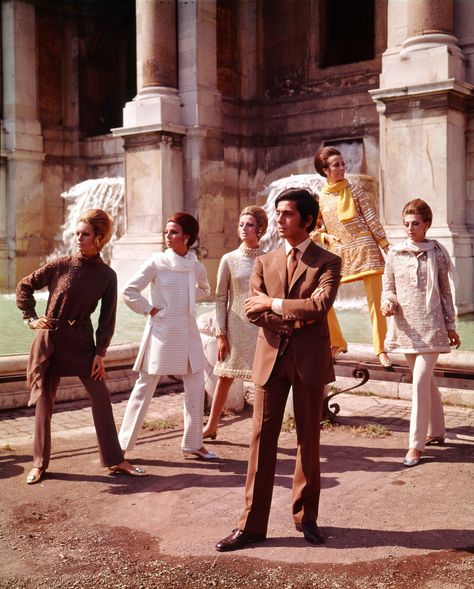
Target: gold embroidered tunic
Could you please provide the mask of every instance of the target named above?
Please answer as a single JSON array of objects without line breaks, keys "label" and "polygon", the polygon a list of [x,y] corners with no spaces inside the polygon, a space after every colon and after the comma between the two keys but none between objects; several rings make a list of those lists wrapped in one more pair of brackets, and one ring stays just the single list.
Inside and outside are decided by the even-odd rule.
[{"label": "gold embroidered tunic", "polygon": [[264,252],[259,248],[248,248],[242,243],[239,248],[224,255],[221,260],[218,271],[216,293],[216,312],[217,326],[216,335],[226,335],[230,348],[230,352],[223,361],[218,361],[214,368],[214,373],[218,376],[237,378],[250,379],[258,329],[247,320],[244,310],[244,303],[249,294],[249,282],[255,259]]},{"label": "gold embroidered tunic", "polygon": [[346,223],[339,222],[337,207],[338,193],[329,194],[323,191],[319,192],[320,219],[322,226],[310,235],[317,244],[325,233],[335,235],[340,241],[330,244],[324,243],[324,247],[342,258],[341,283],[353,282],[371,274],[382,274],[384,270],[384,258],[380,249],[388,245],[385,232],[379,220],[367,194],[360,188],[349,183],[349,187],[352,192],[356,209],[356,216]]}]

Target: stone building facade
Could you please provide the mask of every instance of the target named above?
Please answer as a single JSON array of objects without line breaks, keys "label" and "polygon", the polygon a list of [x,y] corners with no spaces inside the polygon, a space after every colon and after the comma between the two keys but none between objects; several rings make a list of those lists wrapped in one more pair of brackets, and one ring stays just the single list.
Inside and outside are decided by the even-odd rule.
[{"label": "stone building facade", "polygon": [[312,173],[314,151],[324,143],[339,144],[357,154],[357,172],[373,176],[379,187],[379,212],[391,239],[401,239],[400,212],[404,202],[417,194],[433,204],[435,219],[431,235],[441,240],[452,253],[463,279],[455,297],[459,312],[474,311],[474,61],[474,2],[465,0],[165,0],[3,0],[3,52],[0,254],[1,287],[12,287],[18,278],[35,267],[52,246],[65,211],[60,193],[84,179],[124,174],[126,186],[126,233],[114,248],[114,264],[123,280],[150,251],[162,247],[161,231],[167,215],[181,208],[197,215],[201,226],[199,250],[212,280],[221,255],[238,244],[235,229],[239,211],[249,203],[263,203],[265,188],[276,179],[293,174]]}]

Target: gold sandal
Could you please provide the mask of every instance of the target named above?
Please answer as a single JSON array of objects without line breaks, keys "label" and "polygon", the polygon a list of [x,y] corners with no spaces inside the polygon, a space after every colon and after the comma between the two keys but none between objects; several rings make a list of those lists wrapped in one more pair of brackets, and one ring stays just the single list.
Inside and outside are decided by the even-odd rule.
[{"label": "gold sandal", "polygon": [[382,367],[387,368],[389,368],[393,366],[393,364],[386,352],[381,352],[378,356],[379,363],[380,363]]},{"label": "gold sandal", "polygon": [[108,468],[110,472],[119,474],[121,473],[126,474],[130,476],[138,477],[147,476],[147,474],[143,468],[139,467],[135,467],[131,465],[125,466],[114,465],[109,467]]},{"label": "gold sandal", "polygon": [[31,485],[36,484],[40,482],[45,472],[44,468],[34,467],[30,472],[27,477],[26,481],[28,485]]}]

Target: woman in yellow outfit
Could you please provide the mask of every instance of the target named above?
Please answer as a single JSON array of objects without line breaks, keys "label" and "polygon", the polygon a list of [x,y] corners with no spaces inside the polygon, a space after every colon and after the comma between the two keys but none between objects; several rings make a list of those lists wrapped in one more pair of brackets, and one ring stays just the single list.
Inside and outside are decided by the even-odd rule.
[{"label": "woman in yellow outfit", "polygon": [[[314,164],[317,172],[327,178],[327,183],[320,192],[319,199],[320,210],[319,229],[312,233],[313,240],[321,240],[325,247],[342,258],[342,273],[341,284],[363,280],[371,319],[374,350],[382,366],[387,367],[391,366],[391,362],[384,350],[384,341],[387,330],[386,320],[381,311],[382,276],[385,264],[381,249],[387,252],[389,244],[385,232],[367,195],[359,188],[350,184],[345,177],[345,164],[340,152],[336,148],[328,146],[319,149],[314,158]],[[328,318],[332,346],[345,348],[344,341],[334,311]]]},{"label": "woman in yellow outfit", "polygon": [[344,337],[334,309],[332,306],[327,315],[328,326],[330,334],[331,348],[332,357],[336,358],[339,354],[347,352],[347,342]]}]

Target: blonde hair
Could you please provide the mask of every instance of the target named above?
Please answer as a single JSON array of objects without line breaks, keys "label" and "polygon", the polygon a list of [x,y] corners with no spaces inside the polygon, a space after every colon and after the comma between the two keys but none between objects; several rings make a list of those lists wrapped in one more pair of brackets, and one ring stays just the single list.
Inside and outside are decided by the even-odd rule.
[{"label": "blonde hair", "polygon": [[428,204],[424,200],[417,198],[406,203],[402,211],[402,219],[407,215],[411,214],[415,215],[418,214],[422,219],[424,223],[429,223],[429,227],[431,227],[432,221],[433,216],[432,211]]},{"label": "blonde hair", "polygon": [[239,219],[244,215],[250,215],[254,217],[257,224],[258,232],[257,232],[259,240],[263,236],[267,229],[268,225],[268,220],[267,216],[265,212],[262,208],[255,205],[251,205],[244,208],[239,215]]},{"label": "blonde hair", "polygon": [[110,241],[112,235],[113,225],[113,220],[103,209],[88,209],[81,214],[77,222],[83,222],[91,225],[95,237],[94,242],[100,252],[106,244]]}]

